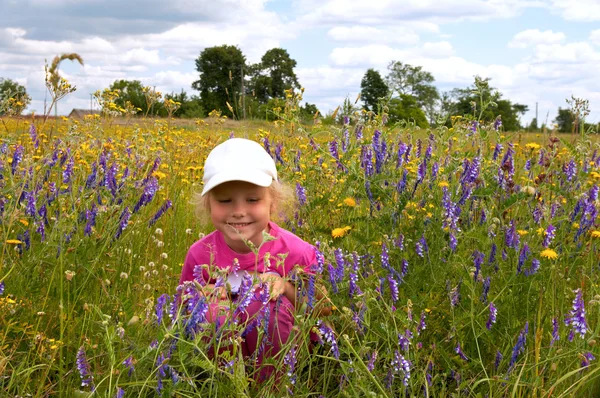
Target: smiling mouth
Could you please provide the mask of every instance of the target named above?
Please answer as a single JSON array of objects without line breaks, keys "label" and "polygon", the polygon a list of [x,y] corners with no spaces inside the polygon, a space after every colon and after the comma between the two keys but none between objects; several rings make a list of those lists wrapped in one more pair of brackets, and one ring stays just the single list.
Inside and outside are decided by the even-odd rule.
[{"label": "smiling mouth", "polygon": [[233,227],[236,228],[240,228],[245,227],[251,224],[252,223],[227,223],[228,225]]}]

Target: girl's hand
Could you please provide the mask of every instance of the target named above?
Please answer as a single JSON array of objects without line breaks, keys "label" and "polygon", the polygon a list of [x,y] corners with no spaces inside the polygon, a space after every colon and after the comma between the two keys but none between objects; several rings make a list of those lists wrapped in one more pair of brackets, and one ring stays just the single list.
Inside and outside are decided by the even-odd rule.
[{"label": "girl's hand", "polygon": [[227,293],[225,287],[222,286],[216,289],[215,288],[215,284],[208,284],[203,287],[201,291],[204,296],[208,298],[214,298],[218,300],[225,300],[227,297]]},{"label": "girl's hand", "polygon": [[258,275],[258,276],[261,281],[268,284],[269,288],[270,298],[271,301],[277,300],[281,295],[285,293],[286,285],[286,281],[280,276],[276,274],[272,273],[262,273]]}]

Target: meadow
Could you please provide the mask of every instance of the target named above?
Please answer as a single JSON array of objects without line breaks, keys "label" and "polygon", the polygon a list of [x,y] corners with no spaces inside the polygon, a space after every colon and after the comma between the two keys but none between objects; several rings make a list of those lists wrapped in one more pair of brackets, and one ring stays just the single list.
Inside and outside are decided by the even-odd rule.
[{"label": "meadow", "polygon": [[[501,126],[456,117],[451,128],[421,130],[409,124],[387,126],[385,116],[358,112],[333,125],[299,124],[292,105],[276,123],[229,122],[217,116],[182,127],[170,120],[134,120],[124,124],[98,117],[31,122],[26,119],[2,119],[0,146],[0,222],[2,237],[0,272],[0,387],[3,396],[210,397],[244,396],[505,397],[599,396],[600,392],[597,339],[600,296],[599,210],[600,155],[597,142],[586,136],[503,133]],[[191,198],[201,187],[203,160],[216,144],[232,136],[249,138],[262,143],[275,159],[282,180],[295,191],[296,203],[278,216],[280,225],[316,245],[321,254],[315,276],[297,275],[303,304],[296,314],[295,334],[279,356],[270,360],[281,372],[266,383],[253,383],[252,358],[243,359],[238,345],[248,327],[265,328],[264,322],[252,325],[225,324],[217,331],[204,320],[204,301],[191,285],[186,291],[176,287],[188,246],[213,228],[197,216]],[[334,314],[321,320],[311,310],[319,304],[313,292],[320,283],[327,288]],[[209,347],[229,345],[230,349],[214,357],[207,354]],[[313,344],[308,337],[312,330],[320,338]],[[230,302],[233,311],[243,303]]]}]

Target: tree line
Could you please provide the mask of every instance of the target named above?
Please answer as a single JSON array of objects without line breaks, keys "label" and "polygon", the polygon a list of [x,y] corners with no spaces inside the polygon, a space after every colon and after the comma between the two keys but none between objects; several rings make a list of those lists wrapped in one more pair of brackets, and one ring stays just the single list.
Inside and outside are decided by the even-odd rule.
[{"label": "tree line", "polygon": [[[98,103],[105,108],[108,103],[113,113],[192,118],[202,118],[215,109],[225,116],[237,119],[251,118],[273,120],[278,118],[274,109],[283,108],[288,90],[298,90],[301,86],[294,70],[297,63],[284,48],[274,48],[266,51],[259,62],[254,64],[249,63],[239,47],[230,45],[207,47],[201,51],[194,64],[199,77],[190,87],[198,93],[190,96],[183,90],[179,93],[162,94],[149,87],[145,87],[140,80],[117,79],[106,89],[95,94]],[[393,60],[388,66],[385,78],[376,69],[368,69],[361,80],[360,109],[346,99],[339,115],[346,115],[361,109],[367,112],[386,113],[390,122],[409,121],[420,127],[451,125],[453,118],[466,116],[478,121],[500,121],[506,131],[515,131],[525,128],[533,132],[546,126],[539,126],[535,117],[528,126],[521,125],[520,117],[528,111],[528,106],[512,102],[491,86],[490,79],[475,78],[474,85],[440,93],[434,84],[435,80],[432,74],[421,67]],[[597,127],[585,123],[585,117],[589,112],[586,101],[572,98],[568,108],[559,108],[555,122],[560,132],[571,132]],[[23,86],[9,79],[0,79],[0,114],[20,114],[27,106],[31,100]],[[319,112],[314,104],[305,103],[300,110],[300,117],[309,120]],[[323,120],[333,122],[331,113],[323,116]]]}]

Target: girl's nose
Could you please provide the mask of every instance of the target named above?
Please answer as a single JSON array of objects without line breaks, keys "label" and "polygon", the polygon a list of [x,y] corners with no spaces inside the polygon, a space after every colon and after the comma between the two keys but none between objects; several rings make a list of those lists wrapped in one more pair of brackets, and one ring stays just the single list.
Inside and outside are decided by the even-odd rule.
[{"label": "girl's nose", "polygon": [[236,217],[243,217],[245,214],[245,207],[243,203],[236,203],[233,209],[233,216]]}]

